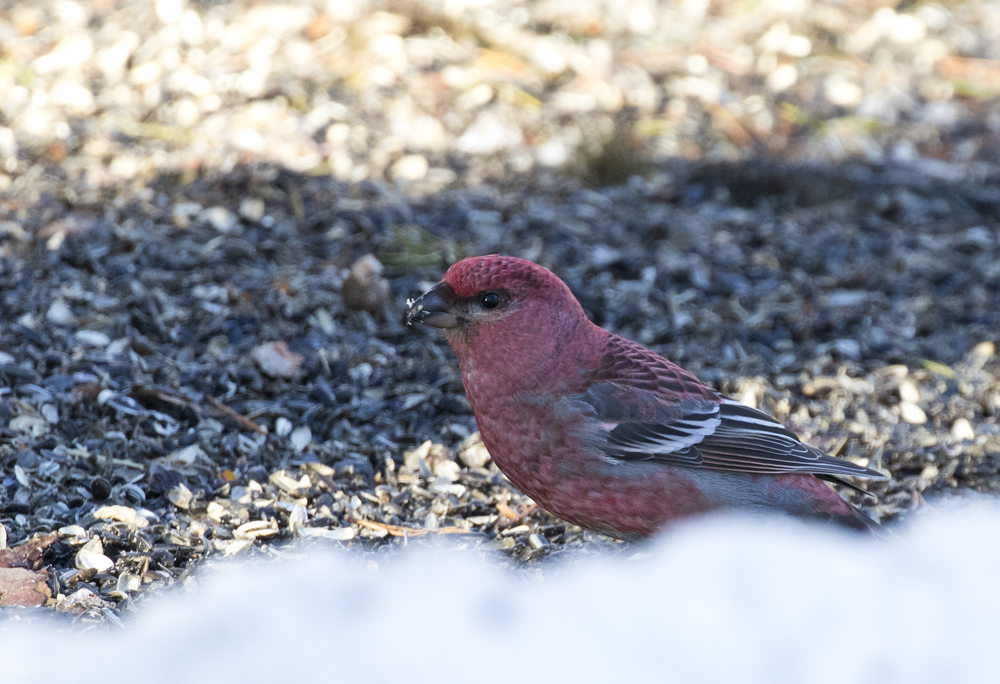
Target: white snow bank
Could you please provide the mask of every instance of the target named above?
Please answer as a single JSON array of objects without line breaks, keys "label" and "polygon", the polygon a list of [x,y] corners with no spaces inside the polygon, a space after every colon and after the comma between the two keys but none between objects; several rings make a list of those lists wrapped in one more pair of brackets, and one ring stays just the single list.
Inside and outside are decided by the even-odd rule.
[{"label": "white snow bank", "polygon": [[804,682],[941,683],[997,681],[1000,676],[1000,508],[979,506],[939,514],[930,512],[887,542],[787,522],[710,519],[686,525],[658,540],[644,557],[576,560],[533,580],[452,549],[404,554],[375,568],[345,552],[322,553],[292,562],[221,567],[201,576],[198,591],[155,602],[118,632],[83,635],[36,625],[6,625],[0,647],[0,682],[215,682],[568,682]]}]

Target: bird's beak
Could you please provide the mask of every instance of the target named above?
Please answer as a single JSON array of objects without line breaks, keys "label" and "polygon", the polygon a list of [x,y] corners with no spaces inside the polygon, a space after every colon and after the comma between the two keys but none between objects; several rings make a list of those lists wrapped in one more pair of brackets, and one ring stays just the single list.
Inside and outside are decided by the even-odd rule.
[{"label": "bird's beak", "polygon": [[442,281],[410,303],[406,316],[406,324],[411,325],[416,322],[437,328],[453,328],[458,326],[458,317],[450,311],[452,302],[454,302],[454,293],[450,285]]}]

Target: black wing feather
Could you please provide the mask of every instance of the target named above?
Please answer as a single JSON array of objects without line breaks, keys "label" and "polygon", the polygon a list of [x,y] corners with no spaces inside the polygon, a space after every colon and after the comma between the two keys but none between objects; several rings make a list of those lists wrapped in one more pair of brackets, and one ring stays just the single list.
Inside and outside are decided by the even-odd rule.
[{"label": "black wing feather", "polygon": [[[847,461],[829,456],[818,449],[802,442],[795,434],[764,413],[729,400],[708,407],[705,403],[693,406],[675,419],[664,423],[622,422],[606,433],[603,450],[611,456],[624,460],[642,460],[678,466],[759,474],[807,473],[836,480],[836,476],[886,479],[881,473]],[[594,406],[597,416],[601,417],[600,406]]]}]

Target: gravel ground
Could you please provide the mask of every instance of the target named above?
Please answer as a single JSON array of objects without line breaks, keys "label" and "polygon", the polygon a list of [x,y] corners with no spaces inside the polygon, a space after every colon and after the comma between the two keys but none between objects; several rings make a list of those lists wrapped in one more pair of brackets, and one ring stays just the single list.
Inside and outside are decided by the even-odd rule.
[{"label": "gravel ground", "polygon": [[847,493],[872,516],[888,521],[945,493],[1000,490],[1000,365],[994,352],[1000,328],[1000,194],[997,190],[1000,71],[1000,3],[879,7],[865,3],[763,3],[431,2],[247,4],[60,1],[0,4],[0,562],[0,605],[47,605],[89,621],[118,621],[153,590],[183,581],[199,564],[228,556],[282,554],[279,540],[344,545],[375,553],[450,536],[523,567],[550,555],[602,552],[619,544],[550,518],[507,484],[482,449],[451,353],[438,335],[401,326],[404,307],[460,256],[502,251],[542,262],[565,278],[596,322],[662,352],[723,390],[773,413],[818,446],[893,474],[891,483],[871,485],[878,502]]}]

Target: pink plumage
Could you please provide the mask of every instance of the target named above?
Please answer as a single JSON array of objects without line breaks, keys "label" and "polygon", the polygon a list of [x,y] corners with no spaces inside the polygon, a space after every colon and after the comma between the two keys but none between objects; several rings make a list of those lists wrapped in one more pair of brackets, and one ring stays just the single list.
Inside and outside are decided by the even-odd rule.
[{"label": "pink plumage", "polygon": [[407,318],[444,329],[461,367],[465,388],[484,441],[496,464],[515,485],[552,513],[580,526],[626,539],[642,538],[677,520],[715,510],[788,513],[800,517],[830,519],[863,530],[875,525],[818,478],[836,481],[841,476],[883,478],[880,473],[828,455],[804,443],[769,416],[728,399],[664,357],[592,324],[565,283],[544,267],[514,257],[490,256],[464,259],[451,266],[440,283],[412,304]]}]

